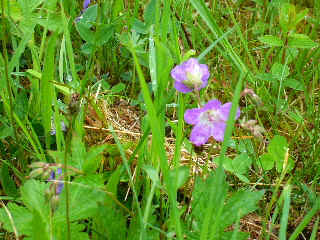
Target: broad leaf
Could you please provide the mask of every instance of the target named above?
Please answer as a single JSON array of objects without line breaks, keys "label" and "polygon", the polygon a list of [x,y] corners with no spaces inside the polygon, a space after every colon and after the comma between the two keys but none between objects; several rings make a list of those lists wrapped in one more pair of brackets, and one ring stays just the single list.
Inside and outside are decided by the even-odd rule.
[{"label": "broad leaf", "polygon": [[278,47],[283,46],[283,41],[279,38],[275,36],[271,35],[264,35],[266,36],[262,36],[258,38],[261,42],[270,46],[274,46]]},{"label": "broad leaf", "polygon": [[288,47],[293,48],[313,48],[318,46],[319,45],[312,40],[306,35],[302,34],[293,34],[289,36],[288,43]]}]

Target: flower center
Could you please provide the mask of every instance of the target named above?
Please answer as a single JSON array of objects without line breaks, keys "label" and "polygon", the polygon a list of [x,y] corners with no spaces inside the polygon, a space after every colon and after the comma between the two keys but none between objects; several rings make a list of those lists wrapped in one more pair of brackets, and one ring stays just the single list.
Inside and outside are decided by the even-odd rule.
[{"label": "flower center", "polygon": [[218,110],[207,110],[207,111],[202,113],[201,120],[206,122],[215,123],[213,122],[218,122],[222,121],[221,114]]},{"label": "flower center", "polygon": [[187,78],[184,82],[183,80],[183,84],[190,88],[196,88],[200,87],[202,83],[201,78],[201,76],[196,76],[190,73],[187,73]]}]

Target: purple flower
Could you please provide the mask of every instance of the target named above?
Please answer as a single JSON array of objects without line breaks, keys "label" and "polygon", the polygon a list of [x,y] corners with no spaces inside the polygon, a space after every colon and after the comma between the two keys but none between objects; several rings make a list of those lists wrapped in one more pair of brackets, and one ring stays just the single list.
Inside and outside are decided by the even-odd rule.
[{"label": "purple flower", "polygon": [[199,64],[198,60],[195,58],[190,58],[190,59],[177,66],[171,71],[171,75],[175,80],[174,87],[179,91],[183,93],[187,93],[192,91],[194,89],[199,90],[207,86],[208,84],[208,80],[210,75],[208,67],[206,64]]},{"label": "purple flower", "polygon": [[[184,118],[187,123],[194,125],[193,129],[192,129],[190,137],[190,141],[194,143],[197,146],[199,146],[206,143],[211,136],[218,141],[223,141],[226,127],[226,121],[228,120],[229,114],[232,105],[231,101],[222,105],[220,101],[216,100],[211,100],[201,108],[187,109],[184,115]],[[238,119],[240,115],[240,109],[238,108],[236,115],[236,119]]]},{"label": "purple flower", "polygon": [[[59,183],[55,185],[55,192],[58,196],[61,193],[64,186],[64,183],[62,182],[57,182]],[[50,176],[48,180],[51,181],[55,181],[56,179],[56,175],[55,171],[51,171],[50,174]],[[57,176],[61,176],[62,174],[62,170],[63,169],[59,168],[57,170]],[[57,179],[60,180],[60,178]]]},{"label": "purple flower", "polygon": [[85,10],[89,5],[91,1],[92,0],[84,0],[83,5],[83,10]]}]

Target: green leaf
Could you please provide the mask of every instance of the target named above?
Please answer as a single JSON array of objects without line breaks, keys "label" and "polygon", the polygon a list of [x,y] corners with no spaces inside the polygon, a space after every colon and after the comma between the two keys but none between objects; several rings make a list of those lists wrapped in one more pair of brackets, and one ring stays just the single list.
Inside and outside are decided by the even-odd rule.
[{"label": "green leaf", "polygon": [[272,169],[274,166],[274,162],[275,162],[271,154],[267,153],[265,154],[263,154],[260,158],[260,163],[262,168],[267,171]]},{"label": "green leaf", "polygon": [[34,180],[29,180],[25,182],[25,184],[20,188],[21,194],[21,198],[29,210],[39,212],[41,216],[43,219],[47,219],[49,216],[49,206],[47,201],[45,198],[45,191],[49,186],[48,184]]},{"label": "green leaf", "polygon": [[233,224],[237,219],[240,215],[240,218],[256,210],[258,206],[257,205],[258,201],[263,197],[264,193],[264,191],[258,191],[254,192],[248,191],[240,191],[234,194],[233,194],[231,198],[226,203],[222,212],[222,217],[220,218],[224,221],[221,224],[223,225],[223,229]]},{"label": "green leaf", "polygon": [[301,11],[296,15],[295,24],[296,25],[306,17],[308,13],[308,9],[305,9]]},{"label": "green leaf", "polygon": [[112,17],[114,18],[118,16],[120,12],[124,9],[124,1],[122,0],[115,0],[112,7]]},{"label": "green leaf", "polygon": [[232,160],[232,159],[226,157],[223,162],[223,167],[228,171],[239,174],[246,174],[252,163],[252,159],[249,157],[247,153],[241,153],[241,154],[236,157],[236,158]]},{"label": "green leaf", "polygon": [[78,23],[80,23],[88,29],[96,22],[97,15],[97,11],[98,7],[97,4],[96,4],[87,8],[86,10],[82,15],[82,17]]},{"label": "green leaf", "polygon": [[111,88],[111,92],[114,94],[116,94],[122,92],[124,89],[125,91],[126,85],[122,83],[119,83],[117,84]]},{"label": "green leaf", "polygon": [[89,26],[87,25],[89,24],[84,23],[81,21],[80,21],[76,24],[76,28],[79,33],[81,38],[85,41],[91,44],[93,44],[95,39],[94,37],[95,37],[94,33],[91,31]]},{"label": "green leaf", "polygon": [[295,6],[291,4],[288,3],[284,3],[281,8],[280,13],[280,20],[279,18],[280,25],[282,29],[285,33],[289,31],[294,30],[296,26],[296,13]]},{"label": "green leaf", "polygon": [[147,174],[148,176],[155,184],[159,184],[160,182],[160,178],[159,178],[157,170],[152,166],[150,165],[144,165],[143,168]]},{"label": "green leaf", "polygon": [[170,170],[169,174],[170,182],[172,183],[176,182],[175,187],[175,189],[179,189],[188,179],[190,174],[189,173],[190,170],[189,169],[187,166],[180,166],[180,167]]},{"label": "green leaf", "polygon": [[51,118],[53,115],[52,107],[53,97],[53,93],[54,89],[50,81],[54,79],[55,69],[55,53],[57,41],[57,34],[53,34],[48,41],[48,46],[46,55],[45,60],[44,70],[42,74],[41,83],[41,111],[43,126],[45,130],[45,135],[46,145],[49,150],[50,147],[50,142],[51,122]]},{"label": "green leaf", "polygon": [[271,69],[271,72],[273,76],[279,80],[282,79],[286,78],[289,74],[290,72],[289,67],[286,65],[282,65],[281,63],[275,62],[277,63],[274,63]]},{"label": "green leaf", "polygon": [[1,185],[5,193],[9,196],[14,197],[14,198],[18,196],[18,194],[17,190],[16,185],[11,176],[10,177],[9,169],[7,164],[3,163],[0,169],[0,177]]},{"label": "green leaf", "polygon": [[114,32],[114,28],[112,25],[106,24],[102,24],[101,26],[97,27],[97,31],[94,33],[93,33],[95,37],[95,42],[92,42],[92,44],[95,44],[100,47],[109,41],[112,36],[113,36]]},{"label": "green leaf", "polygon": [[283,46],[283,41],[279,38],[275,36],[271,35],[263,35],[265,36],[258,37],[259,41],[270,46],[274,46],[278,47]]},{"label": "green leaf", "polygon": [[[210,206],[214,206],[211,213],[209,226],[213,226],[214,222],[219,221],[224,218],[219,218],[220,207],[223,208],[228,188],[227,182],[225,181],[225,177],[219,180],[216,172],[208,177],[205,181],[199,178],[196,179],[195,185],[192,196],[193,198],[192,205],[192,209],[193,209],[192,213],[200,230],[204,221],[204,217],[206,213],[210,208]],[[214,197],[210,203],[210,195],[211,191],[214,191]]]},{"label": "green leaf", "polygon": [[101,154],[105,149],[108,146],[106,145],[101,145],[99,146],[95,146],[90,148],[89,152],[86,153],[85,162],[84,160],[83,167],[82,167],[84,172],[88,174],[89,173],[95,173],[101,161]]},{"label": "green leaf", "polygon": [[71,145],[72,151],[72,158],[70,164],[71,165],[76,168],[83,170],[83,165],[86,158],[86,149],[81,137],[75,134],[72,139]]},{"label": "green leaf", "polygon": [[293,34],[289,36],[288,41],[288,47],[293,48],[313,48],[318,46],[318,44],[316,43],[307,36],[308,35],[302,34]]},{"label": "green leaf", "polygon": [[[33,217],[30,211],[25,207],[10,202],[6,206],[12,217],[14,224],[14,225],[17,230],[19,236],[25,235],[29,235],[30,236],[32,232],[32,221]],[[9,232],[13,232],[14,231],[10,220],[7,213],[3,207],[0,210],[0,221],[2,224],[1,226]]]},{"label": "green leaf", "polygon": [[[102,202],[106,197],[106,193],[102,192],[103,186],[103,180],[101,175],[86,175],[88,176],[79,177],[72,181],[69,185],[69,201],[70,221],[74,221],[78,220],[85,219],[93,215],[98,211],[98,207],[97,203]],[[59,203],[58,208],[55,213],[55,221],[65,223],[66,203],[65,205],[66,197],[66,192],[64,189],[59,196]]]},{"label": "green leaf", "polygon": [[156,11],[157,11],[156,7],[157,1],[155,0],[150,0],[150,1],[146,7],[144,14],[144,19],[147,26],[149,26],[153,24],[155,24],[156,16]]},{"label": "green leaf", "polygon": [[[279,173],[281,173],[283,169],[284,159],[285,161],[286,154],[288,147],[287,141],[285,137],[277,135],[271,140],[271,141],[268,147],[268,152],[271,156],[273,160],[276,164],[276,168]],[[294,163],[294,161],[290,158],[288,158],[288,164],[287,162],[288,167],[288,171],[289,170],[293,169]]]},{"label": "green leaf", "polygon": [[284,81],[284,86],[287,87],[297,90],[302,91],[304,91],[305,88],[303,83],[298,81],[299,80],[291,79],[293,78],[289,78]]}]

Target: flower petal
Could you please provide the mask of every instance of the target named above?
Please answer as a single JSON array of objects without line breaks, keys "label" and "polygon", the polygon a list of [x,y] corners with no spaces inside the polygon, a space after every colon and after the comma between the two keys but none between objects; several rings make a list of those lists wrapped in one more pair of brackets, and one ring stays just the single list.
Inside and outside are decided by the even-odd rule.
[{"label": "flower petal", "polygon": [[83,5],[83,9],[86,9],[89,5],[91,1],[92,0],[84,0]]},{"label": "flower petal", "polygon": [[216,110],[220,108],[221,106],[221,102],[219,100],[213,99],[215,100],[211,100],[206,104],[204,105],[203,109],[206,110]]},{"label": "flower petal", "polygon": [[200,65],[197,59],[195,58],[190,58],[190,59],[182,63],[181,66],[185,72],[188,72],[194,75],[198,75],[201,74],[201,70]]},{"label": "flower petal", "polygon": [[171,74],[172,78],[176,80],[176,82],[180,82],[181,83],[185,80],[187,79],[186,72],[183,66],[181,65],[177,65],[179,66],[174,67],[171,72]]},{"label": "flower petal", "polygon": [[[219,111],[221,115],[222,116],[220,116],[223,121],[227,121],[229,116],[230,110],[231,110],[232,104],[233,103],[229,102],[224,104],[220,107]],[[240,116],[240,108],[238,108],[237,111],[235,119],[238,119]]]},{"label": "flower petal", "polygon": [[176,90],[183,93],[187,93],[192,91],[193,90],[187,87],[187,86],[180,82],[176,81],[175,80],[174,86]]},{"label": "flower petal", "polygon": [[194,108],[192,109],[188,109],[186,110],[184,115],[184,119],[186,123],[194,125],[198,123],[199,121],[199,117],[200,115],[204,110],[200,108]]},{"label": "flower petal", "polygon": [[213,128],[211,124],[204,124],[198,123],[200,124],[196,124],[193,128],[190,135],[190,141],[194,143],[197,147],[198,146],[205,144],[208,140],[212,134]]},{"label": "flower petal", "polygon": [[215,140],[222,142],[223,141],[226,127],[226,124],[222,122],[215,122],[213,125],[212,136],[213,136]]},{"label": "flower petal", "polygon": [[200,79],[204,82],[203,83],[200,88],[201,89],[207,86],[208,85],[208,81],[210,74],[208,66],[205,64],[200,64],[200,68],[202,73],[202,78]]}]

